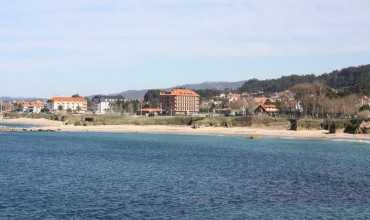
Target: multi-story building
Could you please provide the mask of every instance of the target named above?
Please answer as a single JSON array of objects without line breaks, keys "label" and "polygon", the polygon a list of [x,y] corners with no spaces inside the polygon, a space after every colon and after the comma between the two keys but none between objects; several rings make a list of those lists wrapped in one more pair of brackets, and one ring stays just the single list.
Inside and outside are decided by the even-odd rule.
[{"label": "multi-story building", "polygon": [[200,100],[200,96],[195,92],[189,89],[174,89],[170,91],[161,92],[160,95],[160,106],[162,114],[171,115],[190,115],[199,113]]},{"label": "multi-story building", "polygon": [[31,101],[19,101],[15,103],[19,111],[23,112],[34,113],[39,113],[44,109],[46,105],[45,101],[41,100],[33,100]]},{"label": "multi-story building", "polygon": [[119,102],[124,102],[127,100],[122,95],[108,96],[101,95],[97,95],[92,98],[93,107],[95,112],[99,114],[104,114],[111,111],[112,109],[112,105]]},{"label": "multi-story building", "polygon": [[78,96],[74,96],[72,97],[55,97],[51,98],[48,102],[48,107],[50,111],[65,111],[82,112],[86,112],[87,110],[87,101],[84,97]]}]

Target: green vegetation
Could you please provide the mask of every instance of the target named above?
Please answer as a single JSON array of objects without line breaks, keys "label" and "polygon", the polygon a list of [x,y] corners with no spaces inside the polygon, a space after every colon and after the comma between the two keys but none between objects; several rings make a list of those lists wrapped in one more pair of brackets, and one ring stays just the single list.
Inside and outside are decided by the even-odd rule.
[{"label": "green vegetation", "polygon": [[201,90],[196,90],[196,91],[200,96],[201,100],[208,100],[215,97],[220,95],[223,91],[219,90],[211,89],[203,89]]},{"label": "green vegetation", "polygon": [[298,121],[298,129],[316,130],[322,129],[321,128],[321,120],[308,118],[305,118]]},{"label": "green vegetation", "polygon": [[359,112],[370,111],[370,105],[364,105],[360,107]]},{"label": "green vegetation", "polygon": [[322,83],[326,85],[339,91],[338,95],[345,96],[351,94],[370,95],[370,65],[365,65],[363,66],[346,68],[341,70],[337,70],[330,73],[318,76],[312,75],[296,75],[286,76],[276,79],[263,80],[253,79],[247,81],[240,89],[242,91],[252,92],[259,91],[263,91],[267,93],[278,92],[286,90],[295,85],[305,83],[312,83],[317,82]]},{"label": "green vegetation", "polygon": [[42,118],[64,122],[67,125],[85,126],[90,125],[178,125],[193,126],[216,127],[238,127],[253,126],[257,127],[262,126],[267,126],[287,128],[289,123],[287,119],[283,118],[261,117],[189,117],[185,116],[167,117],[166,116],[152,117],[127,116],[115,114],[97,115],[62,114],[28,114],[10,113],[5,116],[9,118]]},{"label": "green vegetation", "polygon": [[360,119],[353,119],[349,122],[348,122],[345,128],[344,132],[347,133],[356,134],[360,133],[360,126],[362,122],[362,120]]},{"label": "green vegetation", "polygon": [[154,107],[154,108],[159,106],[160,100],[160,90],[148,90],[144,96],[144,101],[146,104],[145,108],[146,107]]},{"label": "green vegetation", "polygon": [[[37,114],[29,114],[9,113],[4,116],[11,118],[34,118],[36,119],[43,118],[51,120],[60,121],[67,125],[83,126],[98,125],[161,125],[190,126],[195,128],[202,127],[270,127],[284,129],[290,129],[291,125],[288,118],[280,117],[259,116],[249,117],[188,117],[184,116],[168,117],[164,116],[154,117],[147,117],[116,115],[89,115],[67,114],[47,114],[43,113]],[[337,129],[343,129],[348,133],[360,133],[369,132],[369,128],[361,128],[361,123],[367,120],[362,119],[355,119],[351,120],[347,119],[335,119],[325,120],[309,118],[298,119],[297,130],[317,130],[322,129],[334,131]]]},{"label": "green vegetation", "polygon": [[292,75],[290,76],[284,76],[280,78],[276,79],[263,80],[253,79],[249,80],[246,82],[244,84],[240,89],[241,91],[246,92],[250,92],[263,91],[268,93],[284,91],[297,84],[304,83],[313,83],[316,79],[315,75]]},{"label": "green vegetation", "polygon": [[137,110],[138,112],[140,108],[140,101],[136,100],[132,100],[128,101],[119,101],[111,104],[111,110],[116,113],[124,114],[128,113],[129,114],[136,114]]}]

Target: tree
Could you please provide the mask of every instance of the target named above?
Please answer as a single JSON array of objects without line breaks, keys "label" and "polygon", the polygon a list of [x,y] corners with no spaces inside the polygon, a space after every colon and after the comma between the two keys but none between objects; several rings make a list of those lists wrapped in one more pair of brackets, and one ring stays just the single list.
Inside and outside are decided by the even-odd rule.
[{"label": "tree", "polygon": [[91,111],[95,110],[94,109],[94,104],[90,98],[88,98],[87,101],[87,109]]},{"label": "tree", "polygon": [[346,96],[354,93],[366,95],[370,96],[370,65],[363,65],[365,66],[351,67],[340,70],[337,70],[330,73],[319,75],[321,76],[309,75],[296,75],[284,76],[280,78],[276,79],[263,80],[253,79],[246,81],[240,89],[242,91],[250,92],[263,91],[267,93],[280,92],[286,90],[295,85],[305,83],[311,84],[317,82],[319,82],[337,90],[336,94],[332,95]]},{"label": "tree", "polygon": [[359,110],[360,112],[365,111],[370,111],[370,105],[364,105],[362,106],[361,106]]},{"label": "tree", "polygon": [[144,96],[144,101],[147,105],[147,107],[158,107],[160,102],[160,90],[148,90]]},{"label": "tree", "polygon": [[221,94],[223,92],[219,90],[209,89],[202,89],[200,90],[196,90],[196,91],[200,96],[201,100],[208,100]]},{"label": "tree", "polygon": [[295,93],[296,99],[297,100],[301,102],[303,107],[304,113],[305,115],[309,115],[313,117],[319,117],[324,115],[324,111],[322,103],[325,103],[327,100],[326,94],[327,88],[324,84],[320,83],[301,83],[303,84],[298,84],[292,87],[290,90]]},{"label": "tree", "polygon": [[127,106],[127,102],[123,101],[118,101],[116,102],[111,104],[111,109],[113,112],[120,113],[125,113],[126,108]]}]

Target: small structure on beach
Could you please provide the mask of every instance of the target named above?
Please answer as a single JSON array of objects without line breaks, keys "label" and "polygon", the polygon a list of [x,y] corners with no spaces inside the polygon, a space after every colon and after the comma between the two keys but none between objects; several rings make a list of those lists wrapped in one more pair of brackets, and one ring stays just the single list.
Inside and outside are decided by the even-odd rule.
[{"label": "small structure on beach", "polygon": [[152,116],[156,116],[160,114],[161,113],[161,109],[159,108],[144,108],[140,109],[137,113],[139,115]]}]

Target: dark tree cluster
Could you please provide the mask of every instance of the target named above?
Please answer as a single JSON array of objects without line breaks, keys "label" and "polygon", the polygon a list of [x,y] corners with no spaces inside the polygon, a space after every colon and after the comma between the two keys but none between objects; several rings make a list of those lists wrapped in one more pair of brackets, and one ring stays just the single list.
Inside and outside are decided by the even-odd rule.
[{"label": "dark tree cluster", "polygon": [[337,95],[345,96],[353,93],[363,95],[370,95],[370,65],[365,65],[363,66],[346,68],[341,70],[338,70],[318,76],[312,75],[296,75],[286,76],[276,79],[261,80],[255,79],[250,80],[244,83],[240,90],[243,91],[250,92],[263,91],[267,93],[284,91],[297,84],[308,83],[322,83],[338,91]]},{"label": "dark tree cluster", "polygon": [[148,90],[145,95],[144,98],[144,102],[145,102],[147,106],[144,107],[157,107],[159,106],[160,98],[160,90]]}]

